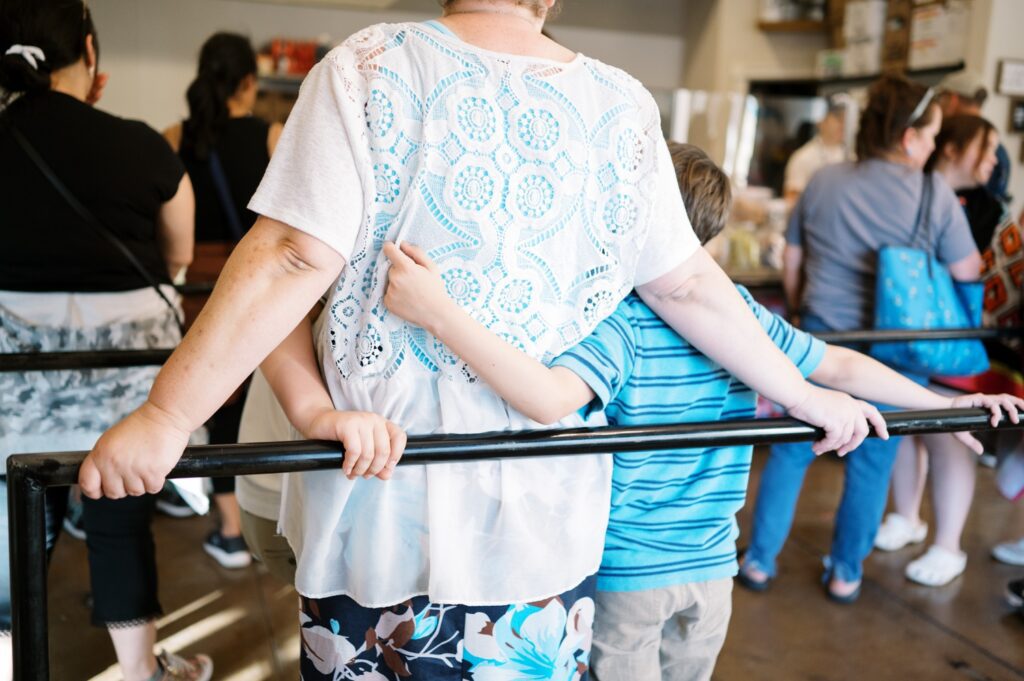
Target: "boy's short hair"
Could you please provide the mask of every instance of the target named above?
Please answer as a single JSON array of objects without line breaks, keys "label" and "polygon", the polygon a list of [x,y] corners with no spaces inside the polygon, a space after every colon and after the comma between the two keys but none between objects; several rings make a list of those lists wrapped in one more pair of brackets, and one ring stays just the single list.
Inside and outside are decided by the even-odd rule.
[{"label": "boy's short hair", "polygon": [[681,195],[694,232],[702,244],[716,236],[725,226],[730,210],[732,197],[730,181],[723,171],[699,148],[693,145],[674,142],[669,142],[669,148]]}]

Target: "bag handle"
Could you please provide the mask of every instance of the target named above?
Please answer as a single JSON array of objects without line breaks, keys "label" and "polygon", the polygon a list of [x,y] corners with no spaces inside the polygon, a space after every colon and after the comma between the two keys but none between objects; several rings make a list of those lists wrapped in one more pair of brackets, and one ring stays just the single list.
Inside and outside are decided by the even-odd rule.
[{"label": "bag handle", "polygon": [[170,310],[180,330],[184,333],[184,325],[177,309],[162,291],[158,282],[126,245],[73,195],[24,135],[8,120],[8,126],[15,140],[27,155],[77,215],[121,254],[125,258],[141,277],[157,294]]},{"label": "bag handle", "polygon": [[914,247],[917,242],[917,238],[922,229],[924,233],[925,245],[923,249],[927,252],[931,252],[930,236],[931,226],[930,214],[931,214],[930,206],[933,189],[933,180],[932,173],[924,172],[922,179],[922,188],[920,201],[915,221],[914,228],[910,236],[909,246]]},{"label": "bag handle", "polygon": [[219,155],[215,150],[211,150],[208,159],[212,178],[219,200],[230,230],[236,241],[241,240],[243,233],[242,224],[232,196],[225,172]]}]

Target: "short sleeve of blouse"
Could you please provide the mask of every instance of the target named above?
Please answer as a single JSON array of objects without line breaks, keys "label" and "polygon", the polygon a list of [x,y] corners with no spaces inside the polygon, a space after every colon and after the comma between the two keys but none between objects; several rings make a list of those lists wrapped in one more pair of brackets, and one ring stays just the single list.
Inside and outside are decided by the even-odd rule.
[{"label": "short sleeve of blouse", "polygon": [[362,167],[365,156],[364,81],[356,70],[351,51],[341,46],[311,70],[305,81],[262,181],[248,207],[253,212],[279,221],[319,239],[344,257],[349,259],[364,216]]},{"label": "short sleeve of blouse", "polygon": [[933,201],[931,218],[934,226],[935,250],[936,257],[945,264],[952,264],[969,256],[978,249],[973,236],[964,210],[955,194],[946,182],[936,176],[931,179],[935,185],[935,200]]},{"label": "short sleeve of blouse", "polygon": [[133,156],[139,163],[137,170],[139,178],[151,178],[158,202],[162,204],[175,197],[186,170],[179,157],[160,134],[142,122],[132,122],[138,132],[131,147],[134,152]]},{"label": "short sleeve of blouse", "polygon": [[688,259],[701,245],[694,232],[686,212],[667,145],[661,136],[660,126],[655,135],[656,162],[653,181],[654,196],[648,233],[641,249],[633,285],[640,286],[663,276]]}]

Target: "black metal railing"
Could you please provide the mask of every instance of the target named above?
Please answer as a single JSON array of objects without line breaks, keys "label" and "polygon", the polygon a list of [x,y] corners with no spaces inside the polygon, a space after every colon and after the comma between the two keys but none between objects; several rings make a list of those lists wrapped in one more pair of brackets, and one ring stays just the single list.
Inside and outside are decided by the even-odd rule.
[{"label": "black metal railing", "polygon": [[[570,455],[737,445],[759,445],[816,439],[821,432],[792,418],[620,428],[610,428],[437,437],[412,437],[400,465],[474,461],[535,456]],[[8,489],[15,679],[45,679],[49,678],[44,497],[46,488],[74,484],[84,452],[15,455],[8,459]],[[170,477],[209,477],[338,469],[344,454],[337,443],[287,442],[188,448]],[[106,350],[81,352],[0,354],[0,372],[90,369],[164,364],[172,350]],[[982,410],[946,410],[921,412],[889,412],[884,415],[892,435],[990,429],[988,413]],[[823,341],[842,343],[1021,336],[1021,327],[994,329],[961,329],[918,331],[859,331],[817,334]]]},{"label": "black metal railing", "polygon": [[[645,450],[657,450],[736,445],[758,445],[817,439],[821,432],[792,418],[652,426],[624,427],[437,437],[411,437],[400,465],[437,464],[539,456],[567,456]],[[44,496],[47,488],[74,484],[85,452],[11,455],[7,463],[8,478],[13,647],[16,679],[37,681],[49,678]],[[287,442],[239,445],[190,447],[171,473],[171,478],[242,475],[339,469],[344,455],[338,443],[312,442]],[[884,415],[892,436],[991,429],[988,412],[978,409],[905,412],[889,412]]]}]

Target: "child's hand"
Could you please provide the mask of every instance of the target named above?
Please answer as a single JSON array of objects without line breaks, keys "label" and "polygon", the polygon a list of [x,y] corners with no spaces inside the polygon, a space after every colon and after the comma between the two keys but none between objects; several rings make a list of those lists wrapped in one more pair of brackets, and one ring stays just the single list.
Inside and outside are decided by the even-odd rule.
[{"label": "child's hand", "polygon": [[824,429],[826,434],[824,438],[813,445],[812,450],[818,455],[835,450],[840,457],[857,448],[870,432],[869,423],[881,439],[885,439],[889,437],[885,420],[874,406],[841,392],[810,386],[808,393],[802,401],[788,410],[790,416]]},{"label": "child's hand", "polygon": [[[971,394],[954,397],[951,401],[951,408],[983,408],[989,410],[992,415],[990,422],[993,427],[998,426],[1004,410],[1012,424],[1016,424],[1020,422],[1019,411],[1024,411],[1024,400],[1008,394],[989,395],[985,394]],[[981,455],[984,451],[982,444],[969,432],[953,433],[956,438],[977,454]]]},{"label": "child's hand", "polygon": [[389,241],[384,245],[383,252],[391,262],[388,285],[384,297],[384,303],[388,310],[405,320],[433,333],[446,308],[455,304],[447,295],[446,288],[435,263],[429,259],[423,250],[408,243],[403,243],[400,248]]},{"label": "child's hand", "polygon": [[321,412],[312,418],[303,430],[304,438],[337,441],[343,444],[345,452],[343,471],[351,480],[360,475],[366,478],[376,476],[382,480],[390,479],[406,445],[406,433],[393,423],[376,414],[364,412],[342,411],[332,409]]}]

